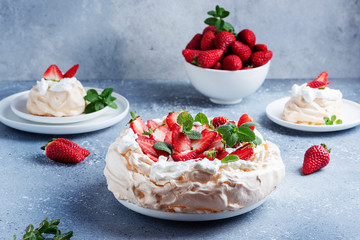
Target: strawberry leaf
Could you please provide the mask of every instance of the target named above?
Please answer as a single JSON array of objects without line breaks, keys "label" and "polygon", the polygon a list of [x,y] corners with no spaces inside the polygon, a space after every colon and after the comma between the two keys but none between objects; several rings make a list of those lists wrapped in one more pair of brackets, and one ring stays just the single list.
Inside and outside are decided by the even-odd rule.
[{"label": "strawberry leaf", "polygon": [[171,155],[173,151],[172,145],[168,143],[164,142],[156,142],[153,146],[155,149],[164,151],[170,154]]},{"label": "strawberry leaf", "polygon": [[239,160],[239,157],[236,155],[229,155],[225,157],[221,160],[221,163],[226,163],[233,162]]}]

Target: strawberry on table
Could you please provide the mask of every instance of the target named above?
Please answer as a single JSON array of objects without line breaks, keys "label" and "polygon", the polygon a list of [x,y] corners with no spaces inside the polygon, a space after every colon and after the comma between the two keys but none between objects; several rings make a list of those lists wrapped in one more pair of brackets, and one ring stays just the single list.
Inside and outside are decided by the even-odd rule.
[{"label": "strawberry on table", "polygon": [[63,79],[63,75],[59,69],[56,65],[50,65],[43,75],[43,78],[49,80],[59,80]]},{"label": "strawberry on table", "polygon": [[80,64],[77,64],[75,65],[68,70],[63,76],[65,78],[70,78],[74,77],[78,69],[79,65]]},{"label": "strawberry on table", "polygon": [[266,51],[260,51],[252,53],[249,60],[251,64],[255,67],[258,67],[266,64],[271,59],[273,55],[272,51],[268,50]]},{"label": "strawberry on table", "polygon": [[315,145],[311,147],[305,152],[303,165],[302,168],[302,173],[306,175],[314,172],[324,167],[328,164],[330,160],[330,156],[329,154],[331,149],[328,149],[326,145],[325,144],[321,144],[319,145]]},{"label": "strawberry on table", "polygon": [[250,48],[254,46],[256,41],[256,37],[254,33],[254,32],[249,29],[243,29],[243,30],[239,32],[236,38],[236,40],[237,40],[249,46]]},{"label": "strawberry on table", "polygon": [[78,163],[84,160],[90,153],[88,150],[79,146],[75,143],[70,140],[64,138],[60,138],[56,139],[54,138],[44,146],[40,148],[44,150],[47,157],[54,161],[64,163]]},{"label": "strawberry on table", "polygon": [[200,43],[202,38],[202,34],[198,33],[191,39],[191,41],[187,44],[186,49],[199,50],[200,50]]}]

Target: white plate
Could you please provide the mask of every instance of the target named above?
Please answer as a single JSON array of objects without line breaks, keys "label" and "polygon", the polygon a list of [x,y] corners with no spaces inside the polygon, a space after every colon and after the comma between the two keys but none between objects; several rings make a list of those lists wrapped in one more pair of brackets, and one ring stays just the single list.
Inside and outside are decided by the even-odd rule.
[{"label": "white plate", "polygon": [[[110,108],[106,107],[101,110],[92,113],[86,114],[82,114],[77,116],[65,117],[58,117],[38,116],[30,114],[27,110],[26,105],[28,98],[29,92],[31,91],[24,91],[17,97],[12,101],[11,106],[12,111],[18,116],[24,119],[35,122],[53,124],[61,124],[72,123],[89,120],[93,119],[105,113],[105,112]],[[96,90],[99,92],[97,89]]]},{"label": "white plate", "polygon": [[115,109],[110,108],[103,114],[91,120],[73,123],[63,124],[48,124],[29,121],[18,116],[11,110],[11,103],[18,97],[24,93],[22,92],[7,97],[0,101],[0,122],[8,126],[22,131],[45,134],[75,134],[89,132],[98,130],[106,128],[111,126],[121,121],[127,114],[129,110],[129,103],[126,98],[117,93],[113,93],[113,96],[117,98],[115,101],[119,108]]},{"label": "white plate", "polygon": [[118,200],[122,205],[129,209],[141,214],[152,217],[161,219],[179,221],[208,221],[229,218],[243,214],[248,212],[256,208],[265,202],[266,198],[256,203],[235,211],[231,211],[215,213],[198,213],[200,214],[192,213],[175,213],[156,210],[145,208],[139,206],[124,200]]},{"label": "white plate", "polygon": [[343,122],[342,124],[328,125],[313,125],[297,124],[288,122],[282,119],[282,114],[284,107],[286,103],[291,97],[286,97],[274,101],[267,105],[266,110],[266,114],[269,119],[278,124],[285,127],[293,129],[302,131],[317,132],[327,132],[343,130],[351,128],[356,126],[360,124],[360,104],[356,103],[349,100],[343,99],[343,112],[341,118]]}]

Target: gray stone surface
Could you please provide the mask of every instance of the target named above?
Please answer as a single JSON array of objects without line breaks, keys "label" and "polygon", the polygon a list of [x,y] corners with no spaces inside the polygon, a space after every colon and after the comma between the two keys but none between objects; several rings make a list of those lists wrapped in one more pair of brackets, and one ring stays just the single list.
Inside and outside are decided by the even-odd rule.
[{"label": "gray stone surface", "polygon": [[[61,228],[65,231],[74,230],[74,239],[266,239],[358,239],[360,232],[359,206],[360,190],[359,166],[360,154],[358,143],[360,132],[360,126],[344,131],[325,133],[312,133],[297,131],[278,126],[270,121],[264,114],[266,105],[272,101],[289,95],[292,84],[304,82],[306,80],[271,80],[267,79],[261,88],[254,94],[246,98],[240,104],[228,106],[215,105],[199,93],[187,82],[143,81],[83,81],[84,86],[104,88],[112,87],[130,101],[130,110],[138,112],[144,120],[166,115],[171,109],[176,110],[187,108],[193,115],[200,111],[210,116],[224,115],[235,120],[243,113],[247,113],[262,125],[258,128],[265,138],[277,144],[280,148],[286,170],[286,178],[277,190],[273,192],[262,206],[244,215],[220,221],[188,223],[159,220],[138,214],[122,206],[107,189],[105,178],[103,174],[107,149],[125,126],[130,116],[119,123],[107,129],[90,133],[74,135],[45,135],[28,133],[12,129],[0,123],[0,239],[11,239],[14,233],[21,237],[25,228],[29,223],[37,224],[46,217],[50,219],[61,218]],[[65,137],[90,150],[91,154],[86,160],[76,165],[69,165],[51,162],[39,148],[53,137]],[[309,146],[325,142],[332,150],[330,164],[323,169],[306,177],[300,174],[304,153]],[[345,98],[359,103],[360,79],[331,79],[333,88],[340,88]],[[15,93],[29,89],[33,85],[33,81],[19,81],[15,82],[3,81],[0,85],[0,99]]]},{"label": "gray stone surface", "polygon": [[[207,16],[206,12],[213,9],[219,1],[210,0],[154,1],[149,0],[137,1],[117,1],[69,0],[55,1],[1,0],[0,5],[0,81],[13,80],[37,80],[50,64],[57,64],[64,72],[73,65],[79,63],[79,75],[83,79],[113,79],[132,80],[147,79],[180,80],[186,77],[183,69],[181,51],[196,32],[201,32],[205,25],[203,21]],[[220,4],[232,12],[228,19],[238,32],[244,28],[251,28],[257,36],[258,43],[266,43],[274,53],[271,69],[267,78],[310,78],[323,71],[328,71],[330,76],[336,78],[360,78],[360,69],[357,64],[360,60],[360,2],[356,0],[320,0],[314,1],[306,0],[292,1],[276,0],[268,1],[264,0],[252,1],[226,0]]]}]

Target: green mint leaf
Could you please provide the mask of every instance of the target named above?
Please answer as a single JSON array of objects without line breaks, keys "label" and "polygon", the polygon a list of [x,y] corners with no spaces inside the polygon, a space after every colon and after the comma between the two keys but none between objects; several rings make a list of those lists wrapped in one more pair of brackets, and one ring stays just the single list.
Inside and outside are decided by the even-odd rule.
[{"label": "green mint leaf", "polygon": [[214,17],[218,17],[217,13],[216,12],[216,11],[211,10],[213,11],[208,11],[207,14]]},{"label": "green mint leaf", "polygon": [[221,12],[219,5],[216,5],[215,9],[217,14],[220,15],[220,10]]},{"label": "green mint leaf", "polygon": [[85,95],[84,99],[90,102],[92,102],[98,100],[99,96],[96,90],[94,89],[89,89],[87,92],[86,97]]},{"label": "green mint leaf", "polygon": [[241,127],[247,127],[254,126],[258,126],[260,125],[254,122],[248,122],[241,124],[240,128]]},{"label": "green mint leaf", "polygon": [[186,131],[191,131],[193,127],[193,120],[190,119],[186,121],[183,125],[183,129],[184,133]]},{"label": "green mint leaf", "polygon": [[230,146],[228,147],[233,147],[239,140],[239,135],[237,133],[233,133],[224,141],[226,141],[226,145]]},{"label": "green mint leaf", "polygon": [[216,27],[216,28],[219,32],[223,31],[224,24],[225,24],[224,20],[221,19],[217,19],[214,26]]},{"label": "green mint leaf", "polygon": [[230,12],[225,10],[222,8],[223,10],[221,13],[220,17],[223,18],[225,18],[230,15]]},{"label": "green mint leaf", "polygon": [[108,105],[107,103],[108,107],[115,109],[119,108],[118,107],[116,103],[112,102],[111,101]]},{"label": "green mint leaf", "polygon": [[212,26],[214,26],[216,22],[216,21],[219,19],[215,18],[211,17],[213,18],[208,18],[203,22],[206,24]]},{"label": "green mint leaf", "polygon": [[71,238],[72,236],[73,238],[73,231],[69,231],[68,233],[65,233],[53,238],[53,240],[70,240]]},{"label": "green mint leaf", "polygon": [[51,221],[48,223],[51,225],[58,225],[60,223],[60,219],[55,219]]},{"label": "green mint leaf", "polygon": [[[251,141],[255,140],[255,135],[254,131],[249,128],[245,126],[241,126],[238,128],[238,132],[249,137],[251,140]],[[239,140],[243,141],[242,139]]]},{"label": "green mint leaf", "polygon": [[192,115],[186,112],[182,112],[178,115],[177,119],[177,123],[180,125],[184,125],[185,123],[185,122],[189,121],[193,122],[194,121],[192,116],[190,116]]},{"label": "green mint leaf", "polygon": [[336,124],[342,124],[343,123],[341,119],[338,119],[336,122]]},{"label": "green mint leaf", "polygon": [[37,240],[37,237],[35,233],[34,232],[30,232],[29,236],[28,237],[29,240]]},{"label": "green mint leaf", "polygon": [[95,102],[93,102],[89,104],[85,107],[85,114],[91,113],[96,111],[95,106]]},{"label": "green mint leaf", "polygon": [[324,121],[328,121],[331,120],[327,117],[323,117]]},{"label": "green mint leaf", "polygon": [[223,28],[223,30],[225,30],[232,33],[235,33],[234,27],[229,23],[227,22],[225,22]]},{"label": "green mint leaf", "polygon": [[238,133],[238,135],[239,141],[244,142],[248,142],[250,143],[254,141],[256,137],[255,138],[255,134],[254,136],[250,136],[240,133]]},{"label": "green mint leaf", "polygon": [[110,96],[111,96],[112,92],[113,92],[113,88],[107,88],[103,90],[101,94],[102,97],[106,98]]},{"label": "green mint leaf", "polygon": [[256,145],[258,145],[262,144],[262,142],[261,138],[260,138],[257,136],[255,136],[255,140],[252,142]]},{"label": "green mint leaf", "polygon": [[336,119],[336,115],[332,115],[331,117],[331,121],[335,121]]},{"label": "green mint leaf", "polygon": [[226,163],[233,162],[239,160],[239,157],[236,155],[229,155],[225,157],[221,160],[221,163]]},{"label": "green mint leaf", "polygon": [[201,133],[194,130],[192,130],[184,132],[190,139],[201,139],[202,137]]},{"label": "green mint leaf", "polygon": [[29,224],[25,230],[26,233],[34,230],[34,227],[31,223],[30,226]]},{"label": "green mint leaf", "polygon": [[164,142],[157,142],[152,146],[156,149],[164,151],[170,154],[171,155],[173,151],[173,149],[171,145],[171,144]]},{"label": "green mint leaf", "polygon": [[102,102],[98,101],[95,102],[95,107],[96,111],[98,111],[104,108],[105,106],[106,105]]},{"label": "green mint leaf", "polygon": [[193,121],[198,122],[202,124],[205,124],[209,125],[209,121],[205,114],[201,113],[199,113],[195,116],[195,120]]}]

